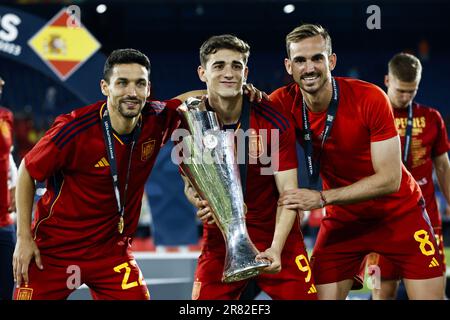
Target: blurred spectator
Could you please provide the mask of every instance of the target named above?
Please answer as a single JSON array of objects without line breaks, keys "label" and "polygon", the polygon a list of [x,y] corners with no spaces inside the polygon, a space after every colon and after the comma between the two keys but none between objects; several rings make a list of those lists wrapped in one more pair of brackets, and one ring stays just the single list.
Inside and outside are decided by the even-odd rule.
[{"label": "blurred spectator", "polygon": [[[9,172],[13,173],[10,168],[10,153],[13,142],[13,115],[11,111],[6,108],[0,106],[0,300],[11,300],[14,286],[12,266],[12,257],[16,240],[14,221],[10,212],[12,208],[11,205],[11,199],[10,188],[12,188],[12,184],[8,184],[8,178]],[[2,93],[5,82],[0,76],[0,98]]]},{"label": "blurred spectator", "polygon": [[19,161],[24,157],[27,152],[33,148],[33,147],[42,136],[43,134],[43,130],[39,130],[36,128],[34,118],[32,113],[20,113],[16,116],[14,125],[15,129],[16,147],[16,160]]},{"label": "blurred spectator", "polygon": [[418,44],[418,55],[421,61],[427,61],[429,60],[430,50],[430,46],[428,41],[424,39],[422,39]]},{"label": "blurred spectator", "polygon": [[49,86],[46,91],[44,103],[42,105],[44,115],[45,114],[53,114],[55,111],[56,99],[57,91],[55,87],[53,86]]}]

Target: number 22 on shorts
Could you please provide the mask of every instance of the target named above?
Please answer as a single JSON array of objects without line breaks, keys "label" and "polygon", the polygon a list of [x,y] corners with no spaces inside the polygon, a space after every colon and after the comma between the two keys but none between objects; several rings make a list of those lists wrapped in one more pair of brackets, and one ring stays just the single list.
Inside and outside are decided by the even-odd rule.
[{"label": "number 22 on shorts", "polygon": [[127,262],[121,264],[115,267],[114,266],[114,271],[118,273],[119,273],[123,272],[120,270],[125,269],[125,271],[122,282],[122,289],[125,290],[135,287],[139,285],[143,285],[143,277],[140,270],[139,271],[139,276],[138,281],[128,282],[131,273],[131,269],[129,265],[136,266],[136,262],[134,260],[130,260],[129,263]]}]

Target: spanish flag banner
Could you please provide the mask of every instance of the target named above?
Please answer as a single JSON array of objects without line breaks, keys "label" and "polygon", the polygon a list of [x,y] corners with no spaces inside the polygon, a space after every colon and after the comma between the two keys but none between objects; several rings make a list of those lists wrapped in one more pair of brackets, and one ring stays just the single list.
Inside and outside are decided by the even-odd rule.
[{"label": "spanish flag banner", "polygon": [[28,42],[29,45],[34,51],[57,75],[63,82],[95,53],[101,46],[98,42],[72,13],[64,8],[58,13],[31,38]]}]

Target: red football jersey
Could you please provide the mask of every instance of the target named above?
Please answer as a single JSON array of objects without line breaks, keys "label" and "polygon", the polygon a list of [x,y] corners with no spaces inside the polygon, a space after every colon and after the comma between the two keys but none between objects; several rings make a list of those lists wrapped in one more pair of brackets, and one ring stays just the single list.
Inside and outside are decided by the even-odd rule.
[{"label": "red football jersey", "polygon": [[[394,118],[388,98],[382,90],[374,85],[360,80],[336,77],[339,88],[339,103],[332,129],[322,151],[320,165],[320,169],[324,190],[347,186],[375,173],[371,161],[370,146],[371,142],[381,141],[394,137],[398,134],[394,122]],[[399,191],[391,194],[354,204],[327,207],[327,213],[338,220],[379,219],[388,219],[397,217],[406,213],[413,208],[417,208],[417,204],[421,196],[419,187],[409,172],[402,165],[402,179]],[[300,89],[296,82],[276,90],[271,94],[271,98],[278,107],[292,112],[297,130],[297,138],[303,145],[302,98]],[[318,156],[321,145],[321,136],[324,130],[327,111],[321,112],[312,112],[308,110],[308,115],[311,124],[314,154]]]},{"label": "red football jersey", "polygon": [[[244,200],[247,206],[246,223],[249,235],[251,239],[259,250],[264,251],[271,245],[275,228],[277,205],[279,194],[273,174],[264,174],[261,169],[271,167],[266,161],[269,155],[275,172],[288,170],[297,168],[296,144],[294,126],[290,115],[275,109],[270,102],[263,101],[259,103],[252,103],[250,115],[249,162],[247,169],[247,175],[246,192],[244,196]],[[204,223],[204,244],[211,250],[223,252],[225,248],[223,237],[215,224],[209,225]],[[284,250],[288,251],[303,242],[298,222],[292,229],[285,244]],[[272,140],[270,134],[271,130],[276,130],[280,138]],[[277,148],[274,148],[273,142],[277,144]],[[268,139],[264,139],[266,131]]]},{"label": "red football jersey", "polygon": [[[417,103],[413,103],[413,126],[411,143],[406,166],[420,186],[426,203],[426,207],[433,227],[441,227],[441,217],[437,207],[434,185],[432,176],[433,170],[433,158],[443,154],[450,150],[450,145],[447,138],[447,133],[445,124],[439,112],[432,108]],[[403,109],[394,108],[394,113],[395,121],[402,143],[402,153],[404,150],[406,125],[408,116],[407,112],[407,108]]]},{"label": "red football jersey", "polygon": [[9,191],[7,183],[8,182],[9,160],[9,156],[12,144],[13,124],[13,116],[12,112],[5,108],[0,107],[0,228],[14,223],[8,212],[9,203]]},{"label": "red football jersey", "polygon": [[[69,114],[59,116],[45,135],[25,157],[25,164],[31,176],[38,181],[47,180],[47,191],[38,202],[33,223],[33,235],[42,253],[49,256],[62,257],[69,260],[90,259],[103,253],[102,248],[107,248],[125,237],[132,237],[137,227],[145,183],[151,171],[160,148],[170,138],[172,131],[179,125],[179,118],[175,109],[181,102],[176,99],[164,102],[152,101],[147,103],[142,112],[141,133],[133,150],[124,217],[125,227],[122,236],[118,231],[119,216],[101,123],[102,111],[106,107],[106,103],[102,101],[73,111]],[[114,140],[120,191],[122,203],[131,145],[123,142],[115,133]]]}]

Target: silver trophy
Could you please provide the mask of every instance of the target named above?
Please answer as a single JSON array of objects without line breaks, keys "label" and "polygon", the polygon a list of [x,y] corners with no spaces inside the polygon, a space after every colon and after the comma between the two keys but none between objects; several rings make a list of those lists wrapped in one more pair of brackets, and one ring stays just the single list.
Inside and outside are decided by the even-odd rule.
[{"label": "silver trophy", "polygon": [[258,275],[262,269],[271,264],[266,260],[254,260],[259,252],[249,237],[245,221],[245,207],[238,165],[236,161],[235,140],[234,132],[222,131],[216,113],[211,111],[201,110],[202,101],[195,98],[190,98],[178,109],[185,127],[191,134],[183,138],[182,145],[182,161],[180,165],[181,169],[201,198],[208,201],[216,223],[221,231],[225,241],[226,253],[222,281],[227,283],[246,279]]}]

